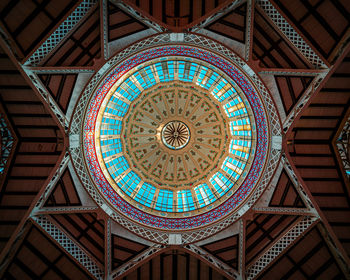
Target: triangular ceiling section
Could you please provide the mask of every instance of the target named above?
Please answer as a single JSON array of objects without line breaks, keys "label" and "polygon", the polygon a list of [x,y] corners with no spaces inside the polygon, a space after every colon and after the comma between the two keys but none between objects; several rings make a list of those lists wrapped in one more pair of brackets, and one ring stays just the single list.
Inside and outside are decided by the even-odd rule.
[{"label": "triangular ceiling section", "polygon": [[224,276],[225,272],[220,273],[206,263],[190,254],[189,253],[174,249],[175,250],[170,250],[160,254],[150,259],[134,270],[131,270],[125,274],[124,274],[122,279],[128,280],[143,279],[162,279],[166,280],[175,279],[216,279],[229,280]]},{"label": "triangular ceiling section", "polygon": [[23,240],[8,266],[3,268],[2,273],[2,279],[91,279],[91,276],[64,251],[65,250],[56,244],[39,229],[35,226],[29,223],[30,226],[26,232],[24,233]]},{"label": "triangular ceiling section", "polygon": [[331,252],[319,229],[319,225],[314,227],[306,233],[298,240],[295,243],[291,248],[289,248],[274,261],[269,265],[265,267],[259,275],[257,275],[256,279],[327,279],[331,278],[336,279],[344,279],[346,278],[336,261]]},{"label": "triangular ceiling section", "polygon": [[56,185],[52,191],[44,205],[44,207],[52,207],[73,206],[82,206],[81,201],[75,188],[75,186],[71,175],[69,170],[67,169],[66,169],[59,179]]},{"label": "triangular ceiling section", "polygon": [[48,91],[55,100],[58,106],[59,106],[63,113],[66,113],[72,94],[75,85],[77,80],[78,74],[38,74],[39,78]]},{"label": "triangular ceiling section", "polygon": [[123,1],[126,3],[130,3],[139,9],[143,13],[151,16],[160,22],[170,27],[170,29],[179,28],[183,28],[194,22],[197,22],[206,17],[210,14],[212,14],[214,9],[219,9],[227,5],[227,1],[223,0],[213,1],[197,1],[199,0],[191,1],[184,0],[174,1],[166,1],[152,0],[146,1],[132,0],[127,1]]},{"label": "triangular ceiling section", "polygon": [[280,236],[292,226],[300,220],[298,216],[285,215],[265,214],[256,214],[251,220],[247,221],[246,227],[245,254],[245,259],[247,265],[251,263],[255,260],[267,250],[274,242],[280,238]]},{"label": "triangular ceiling section", "polygon": [[270,208],[271,207],[285,207],[302,208],[306,208],[306,207],[301,197],[295,188],[293,184],[293,183],[288,176],[285,171],[282,171],[280,177],[276,186],[273,194],[269,203]]},{"label": "triangular ceiling section", "polygon": [[267,17],[261,9],[255,9],[253,35],[253,58],[260,61],[260,67],[265,68],[272,68],[301,69],[310,68],[311,65],[309,65],[299,51],[292,47],[288,41],[277,31],[275,26],[268,20],[265,18]]},{"label": "triangular ceiling section", "polygon": [[244,43],[245,41],[246,19],[246,2],[229,13],[215,21],[206,28],[207,29],[234,40]]},{"label": "triangular ceiling section", "polygon": [[128,14],[120,9],[115,5],[109,2],[108,9],[108,42],[114,41],[135,33],[148,29],[148,27],[144,24]]},{"label": "triangular ceiling section", "polygon": [[217,258],[236,270],[238,269],[239,245],[239,234],[226,238],[206,244],[202,246],[201,247]]},{"label": "triangular ceiling section", "polygon": [[99,58],[101,55],[100,26],[100,12],[99,5],[95,5],[79,24],[59,46],[47,56],[41,66],[91,66],[94,64],[94,60]]},{"label": "triangular ceiling section", "polygon": [[148,246],[129,239],[116,235],[112,234],[111,244],[112,256],[112,269],[115,269],[122,265],[126,263],[148,248],[150,247]]},{"label": "triangular ceiling section", "polygon": [[104,252],[105,248],[104,241],[105,235],[104,222],[98,219],[97,215],[94,213],[77,213],[73,214],[63,214],[51,215],[52,220],[63,228],[66,232],[70,234],[74,240],[82,246],[92,256],[101,264],[105,263],[104,262]]},{"label": "triangular ceiling section", "polygon": [[311,83],[315,76],[291,76],[285,75],[281,76],[276,74],[275,78],[276,84],[278,88],[283,105],[285,111],[287,116],[291,112],[295,105],[308,87],[309,87]]},{"label": "triangular ceiling section", "polygon": [[[55,2],[55,8],[51,9],[49,0],[41,3],[29,1],[2,1],[1,5],[0,20],[2,27],[10,34],[11,40],[15,46],[18,56],[22,59],[34,51],[46,37],[54,31],[58,22],[62,21],[78,4],[76,1],[59,1]],[[13,20],[18,16],[20,16],[21,20]]]},{"label": "triangular ceiling section", "polygon": [[333,52],[338,49],[336,47],[342,44],[342,39],[346,38],[350,25],[350,8],[347,1],[305,1],[301,0],[289,1],[273,0],[274,4],[285,16],[303,35],[318,52],[324,57],[330,61],[334,58]]}]

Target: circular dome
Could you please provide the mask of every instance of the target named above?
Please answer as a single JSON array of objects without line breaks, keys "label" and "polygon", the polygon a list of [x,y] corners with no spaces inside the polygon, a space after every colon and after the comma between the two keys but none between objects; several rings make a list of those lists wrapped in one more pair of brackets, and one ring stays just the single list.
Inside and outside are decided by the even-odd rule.
[{"label": "circular dome", "polygon": [[[271,156],[271,137],[280,129],[277,114],[273,116],[274,132],[269,125],[266,104],[273,110],[273,103],[265,88],[254,73],[250,70],[255,79],[254,84],[243,68],[250,69],[235,54],[232,61],[199,45],[177,45],[173,42],[163,45],[158,42],[148,49],[144,47],[127,49],[128,56],[118,55],[109,61],[92,80],[94,86],[85,90],[76,109],[81,115],[80,105],[85,113],[81,121],[75,112],[71,130],[78,129],[74,122],[81,123],[84,128],[81,135],[82,151],[86,169],[90,175],[86,180],[87,189],[101,207],[112,217],[134,231],[134,222],[148,227],[147,231],[168,230],[188,231],[205,227],[214,223],[221,224],[212,233],[224,227],[228,220],[233,221],[242,215],[259,196],[268,183],[277,164]],[[264,99],[257,88],[263,89]]]}]

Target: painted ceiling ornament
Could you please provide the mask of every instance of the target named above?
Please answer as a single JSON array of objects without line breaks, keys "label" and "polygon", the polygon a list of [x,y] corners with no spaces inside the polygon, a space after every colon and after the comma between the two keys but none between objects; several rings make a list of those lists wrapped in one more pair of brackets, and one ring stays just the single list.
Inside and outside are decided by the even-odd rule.
[{"label": "painted ceiling ornament", "polygon": [[[86,189],[106,213],[129,230],[160,243],[173,243],[189,243],[213,234],[238,220],[258,199],[271,180],[280,159],[281,127],[275,106],[263,83],[245,62],[229,49],[207,38],[192,34],[174,37],[169,34],[160,34],[135,44],[117,54],[93,77],[80,97],[71,122],[70,131],[71,152],[72,160]],[[178,234],[178,239],[169,237]]]}]

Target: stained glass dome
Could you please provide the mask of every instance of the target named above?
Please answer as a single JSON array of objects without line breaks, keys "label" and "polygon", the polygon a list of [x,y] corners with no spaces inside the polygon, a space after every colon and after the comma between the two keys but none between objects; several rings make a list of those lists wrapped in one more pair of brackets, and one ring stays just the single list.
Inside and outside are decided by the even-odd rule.
[{"label": "stained glass dome", "polygon": [[213,41],[204,40],[187,33],[179,44],[170,33],[150,38],[124,50],[108,61],[92,79],[81,96],[74,114],[71,126],[71,140],[80,138],[72,156],[75,165],[88,192],[106,213],[130,230],[148,235],[167,236],[172,233],[166,231],[197,231],[196,236],[187,237],[188,241],[209,234],[205,228],[210,226],[210,234],[224,228],[245,213],[263,191],[271,178],[280,154],[272,144],[274,136],[280,133],[279,119],[274,112],[274,104],[262,82],[246,63],[231,51]]},{"label": "stained glass dome", "polygon": [[135,202],[143,206],[145,211],[158,215],[172,217],[188,216],[208,211],[228,198],[227,193],[233,193],[245,178],[251,165],[255,148],[255,127],[253,114],[247,99],[239,86],[223,72],[208,63],[189,57],[167,56],[145,62],[124,74],[119,83],[110,89],[99,111],[94,133],[97,153],[103,172],[109,183],[118,194],[122,196],[131,204]]}]

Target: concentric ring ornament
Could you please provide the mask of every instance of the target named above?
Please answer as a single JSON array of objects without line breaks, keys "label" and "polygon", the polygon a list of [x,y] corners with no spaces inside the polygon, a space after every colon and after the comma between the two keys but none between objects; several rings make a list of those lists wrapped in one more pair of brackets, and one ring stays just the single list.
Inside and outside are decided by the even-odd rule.
[{"label": "concentric ring ornament", "polygon": [[181,149],[187,145],[190,139],[190,131],[186,124],[180,121],[169,121],[163,128],[161,133],[162,141],[164,145],[171,149],[177,150]]},{"label": "concentric ring ornament", "polygon": [[[170,234],[181,234],[183,243],[190,243],[209,236],[223,229],[239,219],[257,200],[271,181],[279,162],[281,153],[279,145],[272,145],[272,140],[281,136],[281,129],[276,107],[264,85],[259,78],[242,59],[222,45],[207,38],[194,34],[184,34],[184,40],[179,44],[170,40],[170,34],[160,34],[146,39],[124,50],[112,58],[91,80],[81,95],[74,112],[70,127],[71,142],[80,134],[80,145],[72,145],[70,151],[73,164],[84,186],[99,206],[116,221],[137,234],[160,243],[168,243]],[[133,166],[123,155],[125,151],[117,149],[123,127],[122,119],[133,102],[139,102],[137,98],[142,95],[144,89],[174,80],[190,83],[195,80],[196,87],[202,87],[208,91],[208,98],[215,99],[226,113],[229,120],[228,126],[231,134],[226,151],[229,155],[219,165],[220,170],[206,178],[208,188],[199,182],[196,187],[184,185],[181,189],[168,189],[174,195],[166,199],[170,201],[184,201],[184,196],[188,195],[187,187],[193,197],[204,204],[200,208],[178,210],[178,205],[172,204],[171,210],[157,210],[157,205],[160,194],[154,195],[148,206],[140,200],[129,200],[133,195],[137,196],[142,188],[151,184],[140,175],[141,181],[135,185],[127,183],[133,181],[130,171]],[[189,148],[192,135],[185,118],[180,121],[175,119],[165,124],[161,133],[161,140],[164,145],[180,154]],[[165,60],[170,70],[172,61],[185,61],[179,67],[184,75],[161,72]],[[152,75],[146,71],[148,63],[158,71],[155,84],[146,79]],[[208,78],[213,73],[217,73],[226,84],[211,83],[216,77]],[[211,197],[202,193],[211,190],[214,194],[214,202],[210,201]],[[142,131],[135,124],[132,129],[140,131],[148,137],[149,131]],[[215,194],[215,184],[222,188],[222,193]],[[123,138],[129,139],[129,131],[124,131]],[[110,167],[106,160],[119,162]],[[190,67],[200,64],[197,72]],[[131,79],[140,73],[139,81]],[[160,180],[158,188],[168,188],[162,185]],[[254,145],[250,142],[244,139],[254,139]],[[157,164],[153,162],[149,168],[153,168]],[[135,186],[133,191],[126,187]],[[109,113],[111,120],[105,120]],[[239,91],[243,94],[242,98],[238,96]],[[103,150],[105,146],[114,148]],[[230,85],[231,93],[226,90]],[[130,97],[122,92],[129,92]],[[210,117],[208,113],[203,119]],[[117,106],[125,108],[119,110]],[[214,131],[214,135],[221,135]],[[207,74],[202,73],[203,68]]]}]

